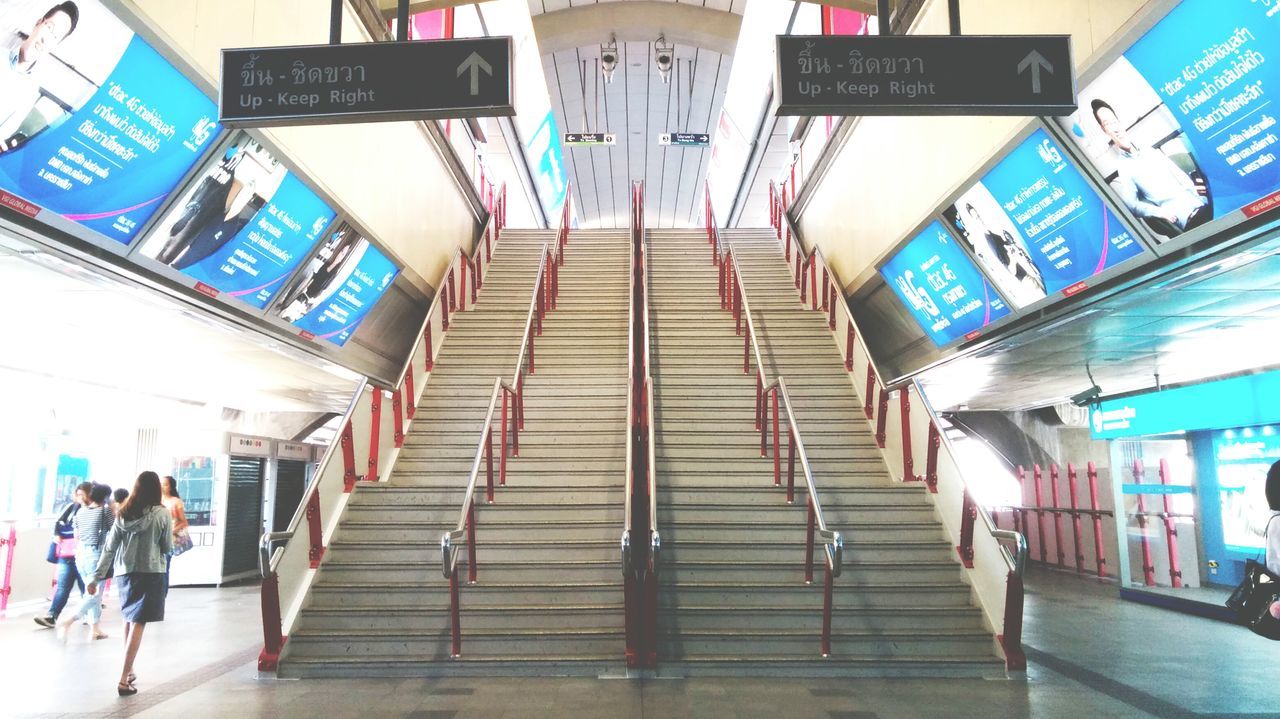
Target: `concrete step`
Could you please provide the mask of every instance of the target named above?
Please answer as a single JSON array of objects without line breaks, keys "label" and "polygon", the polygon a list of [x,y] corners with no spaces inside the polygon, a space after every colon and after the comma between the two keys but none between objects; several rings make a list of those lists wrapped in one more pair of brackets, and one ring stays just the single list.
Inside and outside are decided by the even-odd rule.
[{"label": "concrete step", "polygon": [[[927,634],[914,629],[892,633],[877,631],[837,631],[833,629],[831,640],[831,654],[837,661],[844,657],[859,658],[874,658],[890,661],[900,658],[969,656],[979,657],[994,653],[993,638],[984,630],[949,630],[931,629]],[[691,656],[717,657],[728,656],[758,656],[820,654],[820,635],[811,630],[724,631],[710,630],[691,630],[682,628],[675,632],[661,630],[658,635],[658,656],[678,659]]]},{"label": "concrete step", "polygon": [[[320,609],[337,609],[349,607],[375,610],[388,606],[415,606],[436,610],[448,606],[448,582],[438,571],[434,578],[426,581],[401,581],[377,583],[353,583],[319,582],[312,591],[310,607]],[[540,583],[497,583],[490,581],[486,572],[485,581],[466,585],[466,610],[473,611],[483,608],[510,605],[512,597],[524,596],[530,593],[556,593],[571,594],[573,601],[585,605],[606,605],[621,606],[623,599],[623,588],[619,571],[616,581],[553,583],[554,577]]]},{"label": "concrete step", "polygon": [[[463,652],[474,652],[481,655],[531,658],[601,656],[614,652],[621,657],[624,649],[624,638],[621,630],[611,627],[587,627],[568,629],[537,629],[480,631],[463,627]],[[418,659],[429,658],[437,661],[448,658],[450,649],[450,634],[443,630],[409,630],[363,631],[313,630],[292,635],[289,640],[291,658],[340,655],[351,657],[376,657],[406,655]]]},{"label": "concrete step", "polygon": [[[774,621],[778,627],[785,626],[780,617],[766,618],[774,610],[791,613],[791,620],[809,621],[814,611],[821,612],[823,600],[819,576],[813,585],[798,583],[781,584],[764,582],[745,584],[688,583],[684,584],[661,583],[659,587],[659,616],[673,611],[691,617],[702,615],[705,626],[712,626],[716,611],[731,608],[735,612],[757,611],[759,616],[745,626],[758,627],[758,621]],[[979,628],[982,621],[981,613],[972,604],[972,589],[961,582],[945,584],[885,585],[872,588],[846,586],[842,577],[836,580],[833,590],[833,611],[849,620],[844,626],[853,625],[862,615],[890,627],[895,617],[909,618],[917,624],[902,621],[900,628],[934,627],[929,618],[932,614],[947,615],[955,622],[969,628]]]},{"label": "concrete step", "polygon": [[[539,628],[555,633],[560,626],[598,627],[615,630],[621,627],[624,613],[621,587],[616,591],[615,603],[586,604],[568,595],[553,595],[544,598],[560,600],[557,604],[531,603],[512,603],[510,596],[504,605],[480,605],[470,601],[481,593],[474,590],[480,585],[467,585],[460,590],[461,622],[465,636],[470,639],[480,632],[488,633],[519,632]],[[380,607],[345,606],[334,608],[306,608],[300,615],[299,631],[293,635],[345,633],[381,637],[397,631],[409,635],[443,631],[447,638],[451,625],[447,596],[446,603],[432,607],[412,602],[400,605],[388,603]]]}]

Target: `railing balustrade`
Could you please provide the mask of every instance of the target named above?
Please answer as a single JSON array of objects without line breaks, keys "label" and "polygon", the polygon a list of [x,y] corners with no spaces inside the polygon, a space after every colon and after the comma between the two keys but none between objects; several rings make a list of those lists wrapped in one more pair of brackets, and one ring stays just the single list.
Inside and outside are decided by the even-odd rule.
[{"label": "railing balustrade", "polygon": [[[392,470],[448,330],[450,315],[465,310],[466,291],[457,292],[457,278],[470,278],[473,306],[505,222],[506,185],[495,194],[489,218],[470,255],[458,249],[453,255],[417,335],[414,346],[393,390],[384,389],[362,378],[341,420],[339,433],[321,459],[286,530],[263,534],[260,544],[261,600],[264,646],[257,663],[260,671],[276,671],[281,651],[322,560],[329,540],[336,530],[351,493],[359,482],[386,479]],[[359,474],[357,452],[367,447],[367,452]],[[392,412],[383,412],[383,404],[390,395]],[[415,368],[422,368],[422,381],[415,382]],[[298,532],[305,522],[307,530]]]}]

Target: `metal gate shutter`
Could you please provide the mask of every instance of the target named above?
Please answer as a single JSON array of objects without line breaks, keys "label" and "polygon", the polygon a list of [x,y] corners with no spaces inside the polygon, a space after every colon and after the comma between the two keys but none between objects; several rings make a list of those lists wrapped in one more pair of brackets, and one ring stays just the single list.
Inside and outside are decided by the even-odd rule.
[{"label": "metal gate shutter", "polygon": [[306,463],[302,461],[280,459],[278,463],[274,513],[272,531],[285,531],[303,497],[306,478]]},{"label": "metal gate shutter", "polygon": [[223,571],[223,577],[257,570],[257,550],[262,530],[262,512],[263,460],[259,458],[231,457],[230,461]]}]

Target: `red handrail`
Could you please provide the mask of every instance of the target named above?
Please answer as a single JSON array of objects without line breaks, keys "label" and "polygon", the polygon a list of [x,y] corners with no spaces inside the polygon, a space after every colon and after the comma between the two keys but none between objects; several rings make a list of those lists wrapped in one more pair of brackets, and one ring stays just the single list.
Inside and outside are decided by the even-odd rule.
[{"label": "red handrail", "polygon": [[8,602],[12,591],[11,580],[14,554],[17,542],[16,524],[9,522],[7,536],[0,537],[0,548],[6,548],[3,581],[0,585],[0,614],[7,610]]}]

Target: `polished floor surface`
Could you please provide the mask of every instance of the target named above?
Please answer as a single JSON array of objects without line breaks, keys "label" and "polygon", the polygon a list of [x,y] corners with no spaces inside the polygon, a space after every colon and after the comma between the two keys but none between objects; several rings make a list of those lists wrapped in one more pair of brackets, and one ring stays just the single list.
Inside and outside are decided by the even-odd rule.
[{"label": "polished floor surface", "polygon": [[972,717],[976,719],[1034,717],[1280,718],[1280,642],[1267,642],[1238,627],[1117,600],[1115,586],[1040,570],[1030,579],[1026,642],[1030,665],[1026,680],[886,680],[736,679],[660,680],[499,678],[276,681],[257,677],[254,661],[261,642],[256,588],[176,589],[171,593],[167,621],[148,628],[136,668],[140,694],[118,699],[114,687],[122,654],[118,608],[111,596],[103,626],[113,637],[90,642],[87,627],[75,626],[65,644],[33,624],[30,612],[0,619],[0,717],[281,717],[447,719],[478,717],[757,717],[797,719],[891,719],[919,717]]}]

